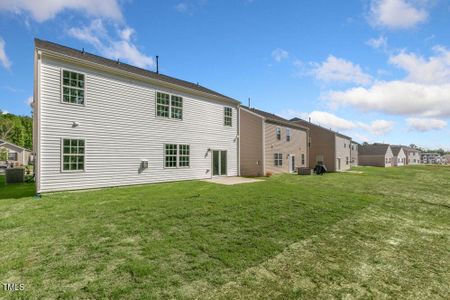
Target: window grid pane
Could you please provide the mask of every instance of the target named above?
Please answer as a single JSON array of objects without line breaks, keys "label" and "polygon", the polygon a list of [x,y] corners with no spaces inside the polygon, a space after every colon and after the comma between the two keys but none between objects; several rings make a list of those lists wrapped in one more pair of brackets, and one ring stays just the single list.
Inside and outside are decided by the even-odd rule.
[{"label": "window grid pane", "polygon": [[190,146],[188,145],[179,145],[179,167],[189,167],[190,165]]},{"label": "window grid pane", "polygon": [[175,144],[166,144],[165,147],[165,167],[168,168],[175,168],[177,165],[177,145]]},{"label": "window grid pane", "polygon": [[232,126],[232,108],[229,107],[225,107],[224,110],[224,125],[227,126]]},{"label": "window grid pane", "polygon": [[63,139],[63,158],[62,156],[63,163],[63,171],[84,171],[85,148],[84,150],[85,145],[84,140],[70,139]]},{"label": "window grid pane", "polygon": [[65,70],[63,72],[63,102],[84,105],[84,87],[85,85],[84,76],[85,75]]}]

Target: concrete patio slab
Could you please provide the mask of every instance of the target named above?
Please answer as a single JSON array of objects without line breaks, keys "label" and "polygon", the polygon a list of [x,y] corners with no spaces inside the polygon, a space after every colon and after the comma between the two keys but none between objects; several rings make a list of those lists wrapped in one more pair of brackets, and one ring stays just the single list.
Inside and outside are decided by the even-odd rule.
[{"label": "concrete patio slab", "polygon": [[234,177],[216,177],[209,179],[204,180],[204,181],[218,184],[227,185],[233,185],[258,182],[263,181],[265,181],[261,179],[257,179],[240,177],[232,176]]}]

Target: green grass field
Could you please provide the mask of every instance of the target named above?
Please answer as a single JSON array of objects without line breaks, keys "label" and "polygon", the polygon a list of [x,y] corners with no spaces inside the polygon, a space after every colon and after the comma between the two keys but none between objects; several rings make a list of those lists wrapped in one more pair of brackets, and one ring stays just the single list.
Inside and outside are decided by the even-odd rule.
[{"label": "green grass field", "polygon": [[419,166],[398,168],[355,168],[359,172],[310,176],[284,175],[274,176],[263,182],[234,186],[223,186],[201,181],[171,183],[81,192],[46,194],[39,200],[33,199],[33,185],[3,186],[0,181],[0,282],[5,283],[24,283],[24,291],[0,291],[0,298],[177,298],[232,299],[341,298],[448,299],[450,292],[450,167]]}]

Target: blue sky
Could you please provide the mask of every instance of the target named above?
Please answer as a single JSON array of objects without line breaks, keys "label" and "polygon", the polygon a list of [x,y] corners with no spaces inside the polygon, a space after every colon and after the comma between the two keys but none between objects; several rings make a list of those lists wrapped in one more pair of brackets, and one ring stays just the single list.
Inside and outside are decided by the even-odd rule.
[{"label": "blue sky", "polygon": [[350,135],[357,141],[399,143],[450,149],[450,46],[450,2],[446,0],[408,0],[284,1],[250,0],[219,1],[207,0],[147,1],[118,0],[64,1],[0,0],[0,109],[17,114],[30,114],[29,100],[33,90],[33,38],[37,37],[81,49],[149,69],[154,69],[154,55],[160,55],[160,71],[165,74],[195,82],[235,98],[246,104],[250,96],[253,106],[287,117],[299,116]]}]

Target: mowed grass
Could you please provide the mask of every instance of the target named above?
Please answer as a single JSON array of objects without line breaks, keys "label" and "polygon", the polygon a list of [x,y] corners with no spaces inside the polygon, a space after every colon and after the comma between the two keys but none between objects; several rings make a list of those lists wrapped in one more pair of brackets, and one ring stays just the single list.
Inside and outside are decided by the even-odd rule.
[{"label": "mowed grass", "polygon": [[447,299],[450,292],[450,167],[418,166],[386,169],[365,167],[353,169],[362,173],[345,173],[314,176],[278,175],[257,183],[234,186],[223,186],[201,181],[183,182],[79,192],[47,194],[40,199],[14,197],[29,194],[29,185],[0,187],[0,282],[25,283],[25,290],[14,292],[0,291],[0,298],[184,298],[225,299],[372,298]]}]

